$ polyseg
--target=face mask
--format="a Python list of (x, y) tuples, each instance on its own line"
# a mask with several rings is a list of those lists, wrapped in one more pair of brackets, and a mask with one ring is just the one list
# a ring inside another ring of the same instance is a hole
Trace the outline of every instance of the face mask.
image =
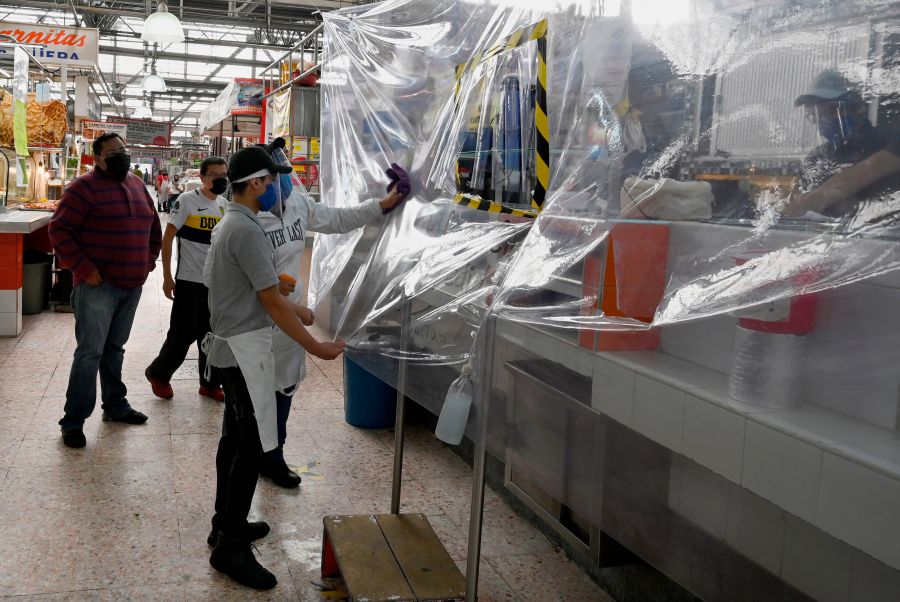
[(117, 179), (124, 179), (130, 169), (130, 165), (131, 156), (127, 154), (122, 154), (120, 153), (106, 159), (106, 171), (113, 177)]
[(265, 192), (258, 199), (261, 211), (270, 211), (275, 205), (278, 200), (278, 195), (274, 183), (269, 183), (266, 188)]
[(842, 107), (833, 117), (820, 120), (817, 125), (819, 133), (822, 137), (836, 147), (840, 146), (852, 138), (856, 132), (857, 126), (857, 120), (852, 114), (848, 114)]
[(213, 180), (210, 190), (213, 194), (219, 195), (223, 194), (227, 189), (228, 182), (227, 178), (221, 177), (223, 178), (217, 178)]

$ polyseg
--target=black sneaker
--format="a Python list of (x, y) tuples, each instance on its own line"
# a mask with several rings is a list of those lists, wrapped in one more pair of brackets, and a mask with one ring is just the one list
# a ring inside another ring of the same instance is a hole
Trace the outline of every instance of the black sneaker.
[[(256, 522), (248, 522), (245, 528), (245, 534), (248, 541), (256, 541), (266, 536), (270, 531), (270, 527), (265, 521), (260, 521)], [(220, 532), (218, 528), (214, 524), (207, 540), (208, 545), (215, 546), (218, 540)]]
[(302, 481), (302, 477), (288, 467), (284, 460), (274, 462), (268, 462), (264, 464), (261, 470), (261, 475), (267, 478), (280, 487), (289, 489), (298, 487)]
[(137, 425), (147, 423), (148, 417), (142, 413), (132, 408), (127, 412), (121, 416), (115, 417), (104, 412), (102, 417), (103, 421), (114, 422), (120, 422), (128, 424)]
[(84, 448), (86, 445), (86, 439), (82, 429), (70, 429), (62, 431), (62, 437), (65, 445), (70, 448)]
[(227, 575), (242, 585), (259, 590), (273, 589), (277, 584), (277, 578), (257, 561), (248, 542), (233, 538), (228, 538), (220, 534), (216, 546), (210, 555), (210, 564), (217, 570)]

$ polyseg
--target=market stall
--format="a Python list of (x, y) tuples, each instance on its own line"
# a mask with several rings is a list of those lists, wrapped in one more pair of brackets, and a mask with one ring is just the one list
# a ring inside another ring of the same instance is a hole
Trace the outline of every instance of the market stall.
[(896, 165), (897, 82), (884, 74), (896, 65), (897, 20), (884, 3), (862, 1), (838, 8), (821, 5), (798, 14), (793, 3), (695, 9), (636, 3), (622, 15), (578, 0), (551, 8), (486, 2), (452, 5), (422, 0), (340, 10), (326, 15), (322, 85), (322, 201), (333, 207), (352, 206), (384, 191), (384, 169), (394, 161), (409, 169), (415, 195), (376, 228), (316, 238), (310, 293), (318, 320), (348, 342), (348, 358), (437, 414), (442, 414), (450, 383), (471, 378), (473, 412), (459, 414), (476, 452), (466, 599), (476, 599), (486, 454), (503, 464), (498, 482), (558, 534), (560, 544), (612, 588), (623, 587), (622, 557), (639, 558), (697, 597), (712, 600), (893, 599), (900, 597), (898, 407), (900, 330), (894, 323), (900, 257)]
[[(40, 23), (21, 23), (2, 20), (0, 24), (0, 63), (11, 68), (0, 71), (5, 77), (0, 88), (0, 207), (3, 230), (0, 236), (9, 273), (3, 283), (3, 301), (0, 307), (0, 337), (21, 334), (23, 308), (31, 314), (45, 307), (49, 278), (51, 249), (47, 235), (46, 226), (67, 182), (81, 174), (88, 164), (80, 159), (85, 156), (81, 121), (99, 120), (102, 109), (98, 87), (102, 85), (108, 98), (113, 98), (99, 67), (99, 32), (93, 28), (53, 26)], [(40, 262), (40, 269), (23, 264), (23, 253)]]
[(264, 83), (262, 79), (235, 78), (200, 115), (200, 128), (204, 136), (211, 137), (213, 154), (225, 157), (245, 144), (260, 142), (264, 137), (264, 129), (266, 105), (263, 99), (264, 93)]
[[(9, 87), (0, 90), (0, 152), (5, 170), (0, 176), (2, 201), (0, 208), (0, 262), (2, 273), (0, 281), (0, 336), (16, 336), (22, 332), (22, 312), (34, 313), (42, 310), (46, 302), (50, 272), (46, 253), (50, 252), (46, 229), (56, 199), (61, 195), (65, 162), (65, 143), (69, 128), (65, 99), (65, 76), (60, 78), (58, 94), (63, 98), (50, 98), (54, 81), (50, 67), (35, 57), (36, 47), (19, 44), (18, 29), (2, 30), (0, 46), (0, 61), (11, 60), (11, 74), (7, 71)], [(26, 248), (44, 252), (37, 266), (25, 266)]]
[(266, 83), (268, 107), (267, 118), (264, 129), (268, 138), (283, 137), (286, 141), (286, 148), (298, 178), (310, 194), (316, 199), (319, 195), (320, 124), (320, 87), (318, 83), (321, 66), (320, 61), (322, 28), (318, 27), (304, 37), (287, 52), (260, 73)]

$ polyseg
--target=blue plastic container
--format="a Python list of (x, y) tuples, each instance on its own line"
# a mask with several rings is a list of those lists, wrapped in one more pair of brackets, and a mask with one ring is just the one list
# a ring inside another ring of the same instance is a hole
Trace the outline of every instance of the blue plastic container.
[(396, 390), (345, 356), (344, 361), (345, 419), (347, 423), (357, 427), (375, 429), (381, 429), (394, 426), (396, 411)]

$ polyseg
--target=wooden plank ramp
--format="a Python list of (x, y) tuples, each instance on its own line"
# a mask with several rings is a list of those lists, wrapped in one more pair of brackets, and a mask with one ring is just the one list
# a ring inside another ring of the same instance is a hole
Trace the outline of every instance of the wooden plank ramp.
[(439, 539), (425, 516), (421, 514), (404, 514), (394, 515), (389, 514), (377, 516), (379, 525), (396, 559), (417, 599), (421, 601), (442, 600), (463, 600), (465, 596), (465, 579)]
[(322, 577), (342, 576), (350, 598), (354, 602), (415, 602), (460, 601), (464, 599), (465, 579), (441, 543), (425, 516), (421, 514), (382, 515), (330, 516), (324, 518), (324, 530), (322, 568)]

